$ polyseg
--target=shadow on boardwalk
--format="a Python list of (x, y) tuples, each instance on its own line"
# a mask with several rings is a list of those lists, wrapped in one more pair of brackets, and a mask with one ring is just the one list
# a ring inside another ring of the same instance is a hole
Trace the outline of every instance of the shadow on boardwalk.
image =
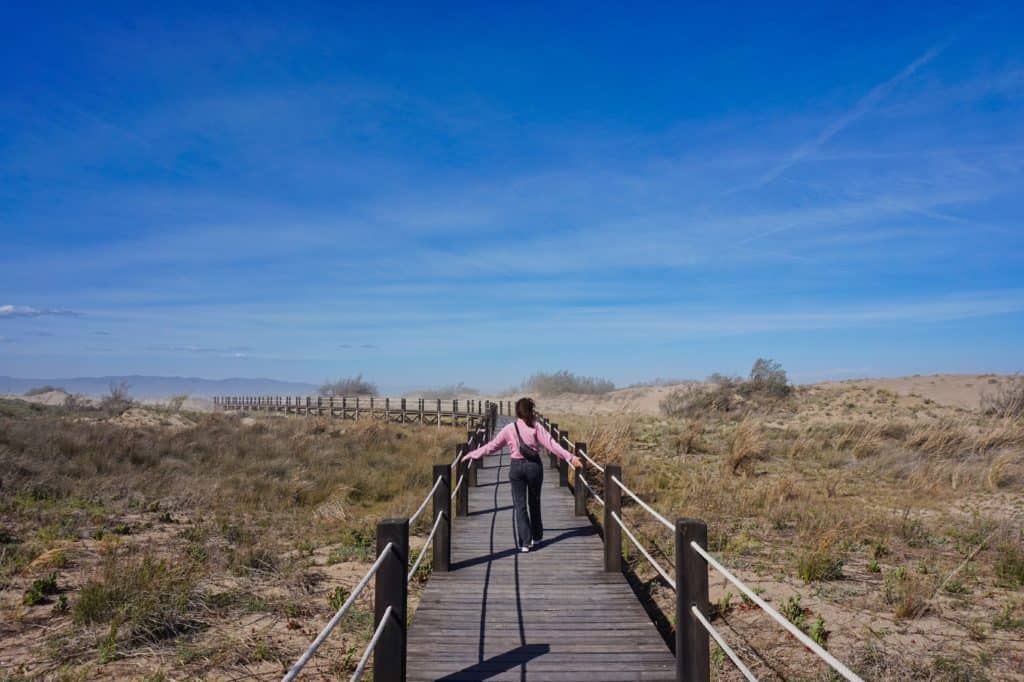
[(622, 574), (603, 571), (603, 547), (598, 533), (587, 517), (574, 517), (572, 495), (559, 487), (557, 473), (546, 470), (542, 498), (546, 537), (532, 553), (520, 554), (513, 543), (510, 487), (507, 481), (508, 453), (484, 459), (478, 475), (479, 485), (470, 490), (470, 516), (455, 519), (452, 537), (452, 572), (432, 574), (409, 628), (407, 676), (411, 680), (584, 680), (591, 682), (634, 680), (674, 680), (674, 657)]

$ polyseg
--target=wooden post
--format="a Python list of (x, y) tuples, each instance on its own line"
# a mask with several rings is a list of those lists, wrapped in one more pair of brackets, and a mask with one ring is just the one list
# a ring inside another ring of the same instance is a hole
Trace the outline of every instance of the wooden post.
[(621, 528), (612, 516), (613, 511), (621, 519), (621, 490), (612, 479), (614, 477), (622, 480), (621, 466), (610, 464), (605, 466), (604, 479), (604, 498), (605, 502), (604, 511), (605, 572), (621, 572), (622, 568), (621, 533)]
[(422, 424), (424, 423), (424, 399), (420, 398), (418, 402), (418, 413), (419, 423)]
[(375, 578), (374, 623), (378, 627), (388, 606), (393, 610), (388, 623), (384, 628), (374, 653), (374, 679), (383, 682), (404, 682), (406, 677), (406, 631), (408, 536), (409, 530), (408, 519), (385, 519), (377, 525), (377, 551), (378, 557), (388, 544), (392, 543), (392, 549), (378, 570)]
[(710, 678), (709, 634), (690, 610), (695, 605), (707, 618), (708, 614), (708, 569), (706, 561), (690, 546), (692, 541), (705, 550), (707, 545), (707, 525), (701, 520), (682, 518), (676, 520), (675, 549), (677, 593), (676, 606), (676, 682), (707, 682)]
[[(471, 487), (475, 487), (478, 485), (477, 474), (480, 467), (480, 462), (478, 459), (472, 467), (467, 468), (467, 473), (466, 486)], [(478, 438), (474, 437), (470, 441), (467, 451), (471, 448), (474, 449), (480, 446)], [(468, 499), (468, 487), (467, 489), (467, 501)]]
[(465, 479), (460, 487), (456, 496), (456, 516), (468, 516), (468, 504), (469, 490), (467, 474), (468, 466), (468, 460), (461, 457), (464, 453), (468, 452), (467, 446), (464, 444), (459, 446), (457, 451), (460, 455), (460, 459), (457, 469), (457, 473), (453, 485), (458, 485), (459, 479)]
[(355, 411), (355, 419), (358, 420), (360, 413), (360, 400), (359, 396), (356, 396)]
[(569, 463), (561, 457), (558, 457), (559, 485), (561, 487), (568, 487), (569, 483), (568, 471), (569, 467)]
[[(558, 426), (556, 423), (550, 423), (549, 428), (549, 434), (553, 439), (557, 440)], [(558, 464), (558, 458), (554, 454), (549, 452), (549, 463), (551, 468), (557, 468)]]
[(390, 421), (390, 399), (385, 397), (384, 418), (386, 422)]
[[(587, 512), (586, 504), (588, 493), (587, 489), (580, 479), (582, 469), (576, 469), (574, 476), (574, 484), (573, 488), (575, 505), (574, 512), (576, 516), (586, 516)], [(586, 444), (578, 441), (575, 445), (575, 452), (578, 453), (582, 450), (585, 451)]]
[(437, 523), (438, 517), (443, 516), (435, 535), (433, 542), (433, 572), (448, 572), (450, 567), (451, 508), (451, 468), (447, 463), (433, 466), (433, 480), (437, 481), (440, 476), (442, 480), (434, 493), (432, 504), (433, 508), (433, 522)]

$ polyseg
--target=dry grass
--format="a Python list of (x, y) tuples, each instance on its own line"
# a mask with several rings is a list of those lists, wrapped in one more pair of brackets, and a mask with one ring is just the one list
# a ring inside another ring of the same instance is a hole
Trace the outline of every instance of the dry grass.
[[(375, 522), (381, 517), (412, 512), (430, 487), (431, 464), (445, 460), (465, 433), (454, 429), (296, 418), (245, 419), (224, 415), (188, 415), (196, 424), (187, 428), (125, 427), (87, 412), (71, 416), (62, 408), (0, 419), (0, 462), (4, 493), (0, 500), (0, 608), (5, 625), (0, 632), (0, 660), (17, 662), (8, 669), (17, 679), (67, 677), (102, 679), (139, 676), (141, 671), (172, 670), (187, 677), (226, 678), (242, 675), (277, 677), (328, 618), (335, 589), (350, 589), (372, 560)], [(321, 653), (310, 677), (348, 675), (371, 629), (371, 610), (365, 598)], [(21, 603), (33, 583), (53, 573), (57, 590), (30, 606)]]
[[(1024, 668), (1024, 640), (992, 634), (1017, 631), (1024, 567), (1024, 422), (933, 405), (876, 391), (839, 389), (826, 391), (801, 389), (785, 400), (738, 402), (726, 412), (710, 409), (682, 410), (689, 418), (606, 419), (559, 414), (550, 417), (591, 443), (590, 453), (599, 461), (618, 461), (631, 487), (667, 517), (698, 517), (708, 521), (710, 549), (779, 607), (800, 594), (802, 624), (828, 634), (828, 648), (870, 680), (1010, 679)], [(814, 658), (745, 604), (724, 611), (723, 624), (760, 679), (830, 679)], [(673, 564), (672, 537), (637, 507), (627, 504), (622, 512), (662, 563)], [(631, 555), (632, 564), (657, 603), (671, 616), (674, 597), (640, 556)], [(732, 587), (716, 578), (712, 582), (712, 602), (723, 600)], [(736, 679), (727, 662), (718, 669), (718, 679)]]

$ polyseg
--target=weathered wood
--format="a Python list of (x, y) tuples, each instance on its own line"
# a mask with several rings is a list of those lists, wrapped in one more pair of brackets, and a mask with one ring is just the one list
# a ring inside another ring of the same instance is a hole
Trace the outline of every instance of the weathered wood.
[(480, 459), (477, 487), (467, 488), (469, 515), (457, 517), (452, 526), (450, 571), (432, 573), (409, 625), (408, 654), (408, 677), (417, 680), (584, 680), (590, 682), (657, 679), (674, 680), (675, 660), (622, 574), (605, 572), (601, 541), (595, 526), (584, 516), (575, 516), (575, 500), (561, 489), (555, 476), (546, 477), (541, 498), (545, 530), (544, 540), (530, 553), (519, 553), (513, 542), (508, 453)]
[(697, 606), (703, 615), (708, 616), (708, 569), (706, 561), (690, 546), (691, 541), (703, 548), (707, 548), (707, 526), (703, 521), (683, 518), (676, 521), (675, 541), (676, 579), (677, 584), (676, 605), (677, 628), (676, 633), (676, 682), (707, 682), (710, 678), (709, 635), (691, 611), (691, 606)]
[(434, 537), (432, 549), (433, 553), (433, 571), (441, 573), (448, 572), (450, 563), (451, 505), (451, 467), (447, 464), (440, 464), (433, 467), (432, 481), (436, 481), (440, 477), (441, 481), (434, 493), (432, 502), (433, 512), (433, 524), (438, 522), (439, 517), (442, 519)]
[(389, 519), (380, 522), (377, 527), (377, 551), (378, 557), (388, 544), (392, 544), (392, 549), (378, 570), (375, 578), (374, 625), (379, 626), (388, 607), (392, 609), (374, 653), (374, 679), (380, 682), (404, 682), (406, 678), (407, 643), (406, 632), (408, 537), (408, 519)]
[[(573, 490), (574, 496), (574, 512), (576, 516), (586, 516), (587, 512), (586, 504), (588, 496), (588, 492), (586, 487), (579, 478), (581, 470), (577, 469), (574, 474)], [(582, 442), (576, 442), (574, 452), (578, 453), (582, 451), (586, 452), (586, 443)]]
[(603, 526), (605, 538), (604, 546), (605, 570), (611, 572), (622, 572), (621, 529), (613, 517), (613, 513), (621, 518), (621, 491), (617, 484), (612, 480), (613, 477), (623, 481), (620, 465), (609, 464), (605, 466), (604, 479), (604, 521)]

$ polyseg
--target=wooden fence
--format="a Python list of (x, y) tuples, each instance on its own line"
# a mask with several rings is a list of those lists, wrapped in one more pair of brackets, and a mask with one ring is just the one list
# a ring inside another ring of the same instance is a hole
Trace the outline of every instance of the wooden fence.
[(506, 400), (493, 401), (476, 399), (460, 400), (433, 400), (418, 398), (383, 398), (368, 396), (338, 396), (332, 397), (310, 396), (219, 396), (214, 398), (215, 409), (223, 411), (256, 412), (319, 416), (350, 420), (368, 418), (403, 424), (412, 423), (473, 427), (484, 422), (491, 404), (495, 406), (498, 415), (512, 414), (513, 402)]

